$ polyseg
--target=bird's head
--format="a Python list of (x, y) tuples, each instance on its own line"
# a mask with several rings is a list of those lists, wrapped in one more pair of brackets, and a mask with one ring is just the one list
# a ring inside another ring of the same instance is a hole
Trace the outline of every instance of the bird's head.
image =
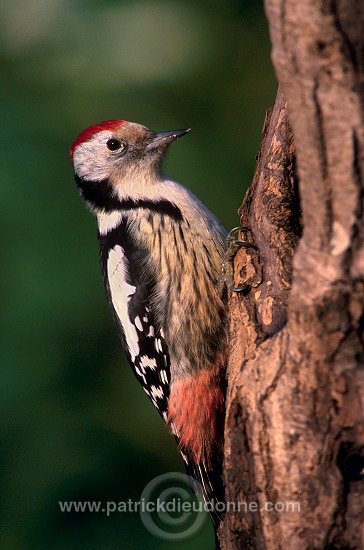
[(70, 152), (75, 171), (78, 176), (90, 181), (100, 181), (111, 176), (116, 173), (121, 173), (145, 165), (158, 164), (162, 159), (168, 144), (187, 133), (190, 129), (183, 129), (161, 132), (154, 132), (142, 125), (121, 120), (108, 120), (92, 126), (83, 131), (77, 138), (73, 144)]
[(186, 134), (190, 129), (180, 129), (171, 131), (157, 132), (152, 131), (142, 125), (121, 120), (109, 120), (89, 127), (80, 134), (72, 145), (70, 153), (74, 168), (77, 183), (81, 191), (82, 196), (91, 207), (102, 208), (107, 197), (118, 199), (130, 195), (138, 180), (139, 187), (144, 180), (147, 186), (159, 177), (162, 161), (168, 146), (171, 142)]

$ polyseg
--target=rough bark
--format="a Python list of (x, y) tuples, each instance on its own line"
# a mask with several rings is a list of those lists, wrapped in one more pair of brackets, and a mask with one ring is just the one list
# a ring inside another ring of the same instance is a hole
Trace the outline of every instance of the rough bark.
[[(251, 227), (253, 239), (259, 250), (264, 281), (246, 296), (230, 294), (230, 353), (225, 434), (225, 468), (226, 500), (231, 506), (219, 535), (222, 549), (249, 548), (263, 549), (360, 548), (364, 546), (364, 273), (364, 72), (364, 4), (358, 0), (301, 0), (265, 0), (273, 47), (273, 60), (281, 87), (272, 112), (267, 115), (254, 180), (240, 210), (242, 225)], [(257, 259), (251, 250), (240, 250), (235, 261), (235, 282), (253, 282), (258, 276)], [(266, 502), (281, 507), (292, 502), (299, 503), (300, 510), (265, 510)], [(237, 503), (247, 503), (250, 508), (237, 511)]]

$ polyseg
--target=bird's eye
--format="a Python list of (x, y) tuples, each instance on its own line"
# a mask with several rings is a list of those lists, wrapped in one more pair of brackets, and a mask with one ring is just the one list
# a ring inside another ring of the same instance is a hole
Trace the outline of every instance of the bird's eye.
[(116, 139), (109, 139), (106, 143), (107, 148), (111, 151), (116, 151), (120, 149), (124, 148), (124, 146), (121, 141), (120, 141)]

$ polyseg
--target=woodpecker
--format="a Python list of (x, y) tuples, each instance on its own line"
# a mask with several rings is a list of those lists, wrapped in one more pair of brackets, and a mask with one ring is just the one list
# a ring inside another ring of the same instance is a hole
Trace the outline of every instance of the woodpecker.
[[(81, 133), (73, 143), (70, 153), (74, 168), (76, 182), (83, 200), (97, 218), (100, 261), (105, 291), (129, 362), (138, 380), (165, 422), (170, 425), (186, 465), (187, 473), (199, 482), (206, 502), (224, 501), (221, 475), (224, 413), (226, 351), (225, 304), (217, 285), (221, 271), (221, 262), (225, 251), (227, 232), (221, 223), (191, 191), (162, 173), (162, 163), (169, 144), (188, 133), (189, 129), (155, 132), (142, 125), (122, 120), (108, 120), (92, 126)], [(210, 514), (217, 529), (221, 518), (213, 509)]]

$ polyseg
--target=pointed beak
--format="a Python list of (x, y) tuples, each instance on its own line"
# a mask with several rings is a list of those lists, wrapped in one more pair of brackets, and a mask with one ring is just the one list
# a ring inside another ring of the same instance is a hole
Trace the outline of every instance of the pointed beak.
[(152, 141), (147, 145), (146, 150), (152, 150), (160, 147), (161, 146), (167, 145), (173, 141), (178, 139), (189, 132), (190, 128), (188, 129), (180, 129), (168, 131), (158, 132), (154, 132), (152, 136)]

